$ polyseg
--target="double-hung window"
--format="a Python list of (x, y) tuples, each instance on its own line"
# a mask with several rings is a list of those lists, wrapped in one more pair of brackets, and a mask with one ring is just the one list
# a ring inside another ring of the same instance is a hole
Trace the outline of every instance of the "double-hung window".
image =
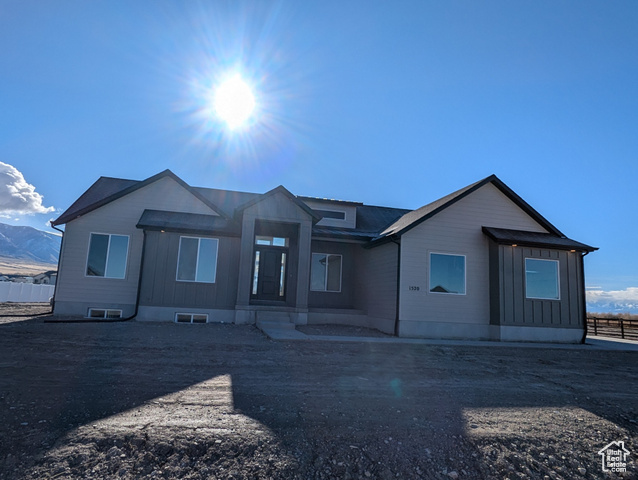
[(208, 238), (188, 237), (182, 236), (180, 240), (177, 269), (177, 281), (209, 283), (215, 283), (216, 275), (216, 268), (218, 249), (218, 239)]
[(334, 254), (313, 253), (311, 263), (311, 291), (336, 292), (341, 292), (342, 263), (342, 255)]
[(89, 248), (86, 271), (86, 275), (106, 278), (121, 279), (125, 279), (128, 252), (129, 236), (124, 235), (106, 234), (91, 233), (90, 237)]
[(433, 293), (443, 293), (450, 294), (465, 295), (466, 291), (466, 276), (465, 255), (458, 255), (434, 253), (430, 253), (430, 268), (429, 291)]
[(559, 300), (560, 296), (558, 275), (559, 265), (558, 260), (525, 258), (526, 298), (533, 299)]

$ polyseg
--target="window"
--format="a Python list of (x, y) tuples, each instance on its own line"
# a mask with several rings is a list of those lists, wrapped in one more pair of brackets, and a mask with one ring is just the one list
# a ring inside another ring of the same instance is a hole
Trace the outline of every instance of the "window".
[(118, 279), (125, 279), (129, 237), (124, 235), (116, 235), (91, 233), (87, 263), (86, 276), (93, 276)]
[(318, 209), (313, 209), (316, 213), (326, 219), (332, 219), (345, 220), (347, 214), (343, 211), (337, 211)]
[(88, 314), (88, 318), (96, 318), (109, 319), (122, 318), (122, 310), (112, 309), (107, 309), (89, 308)]
[(207, 323), (208, 319), (208, 314), (184, 313), (176, 313), (175, 318), (175, 323)]
[(185, 281), (207, 283), (215, 283), (216, 275), (216, 267), (218, 248), (218, 240), (209, 238), (184, 237), (180, 237), (177, 271), (177, 281)]
[(255, 245), (265, 245), (272, 246), (289, 247), (289, 238), (278, 237), (266, 236), (261, 236), (257, 235), (255, 238)]
[(311, 291), (340, 292), (341, 288), (342, 255), (328, 254), (313, 253), (311, 264)]
[(560, 297), (559, 293), (558, 270), (559, 263), (558, 260), (550, 260), (526, 258), (525, 262), (526, 298), (539, 299), (558, 300)]
[(430, 253), (430, 276), (429, 291), (433, 293), (440, 293), (466, 295), (465, 255), (455, 255), (434, 253)]

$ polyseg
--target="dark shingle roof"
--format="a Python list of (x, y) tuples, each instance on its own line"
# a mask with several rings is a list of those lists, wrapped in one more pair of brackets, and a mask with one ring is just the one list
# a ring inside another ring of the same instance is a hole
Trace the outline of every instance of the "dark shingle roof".
[(86, 191), (57, 219), (53, 221), (53, 225), (57, 225), (64, 224), (88, 212), (90, 207), (94, 205), (104, 205), (106, 199), (118, 196), (123, 192), (139, 183), (139, 181), (107, 177), (101, 177)]
[(489, 227), (484, 226), (482, 230), (491, 239), (500, 244), (528, 246), (544, 248), (549, 248), (561, 250), (571, 250), (591, 252), (597, 250), (597, 248), (563, 237), (551, 234)]
[(106, 177), (102, 177), (97, 181), (73, 204), (57, 219), (51, 222), (52, 226), (64, 224), (126, 195), (164, 178), (171, 178), (214, 211), (223, 216), (227, 215), (220, 208), (213, 204), (171, 171), (167, 169), (143, 181), (139, 181)]
[(240, 234), (240, 227), (233, 221), (224, 217), (213, 215), (184, 213), (180, 212), (174, 212), (146, 209), (143, 213), (136, 227), (148, 230), (159, 230), (174, 231), (194, 233), (220, 233), (235, 236)]
[(224, 190), (218, 189), (198, 187), (193, 187), (193, 190), (198, 192), (212, 203), (219, 207), (230, 217), (234, 216), (235, 209), (260, 196), (260, 194), (237, 191)]

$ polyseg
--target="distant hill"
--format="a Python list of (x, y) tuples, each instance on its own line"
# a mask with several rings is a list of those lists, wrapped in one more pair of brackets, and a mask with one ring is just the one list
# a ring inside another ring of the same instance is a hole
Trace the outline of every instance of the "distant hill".
[(57, 265), (61, 243), (61, 237), (50, 233), (38, 230), (28, 226), (17, 226), (0, 223), (0, 255), (5, 261), (8, 259), (16, 259), (16, 263), (32, 263)]

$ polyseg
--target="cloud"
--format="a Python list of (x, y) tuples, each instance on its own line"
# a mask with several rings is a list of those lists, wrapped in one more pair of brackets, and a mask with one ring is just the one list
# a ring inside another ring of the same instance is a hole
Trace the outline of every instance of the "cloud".
[(26, 182), (21, 172), (11, 165), (0, 162), (0, 214), (13, 213), (24, 214), (47, 213), (54, 211), (55, 207), (46, 207), (42, 204), (43, 196), (35, 191), (35, 187)]
[(599, 290), (588, 290), (586, 293), (587, 301), (593, 303), (609, 302), (620, 303), (638, 303), (638, 287), (630, 287), (624, 290), (607, 291)]
[(586, 291), (587, 310), (591, 312), (631, 313), (638, 314), (638, 287), (630, 287), (624, 290), (604, 291), (601, 289)]

